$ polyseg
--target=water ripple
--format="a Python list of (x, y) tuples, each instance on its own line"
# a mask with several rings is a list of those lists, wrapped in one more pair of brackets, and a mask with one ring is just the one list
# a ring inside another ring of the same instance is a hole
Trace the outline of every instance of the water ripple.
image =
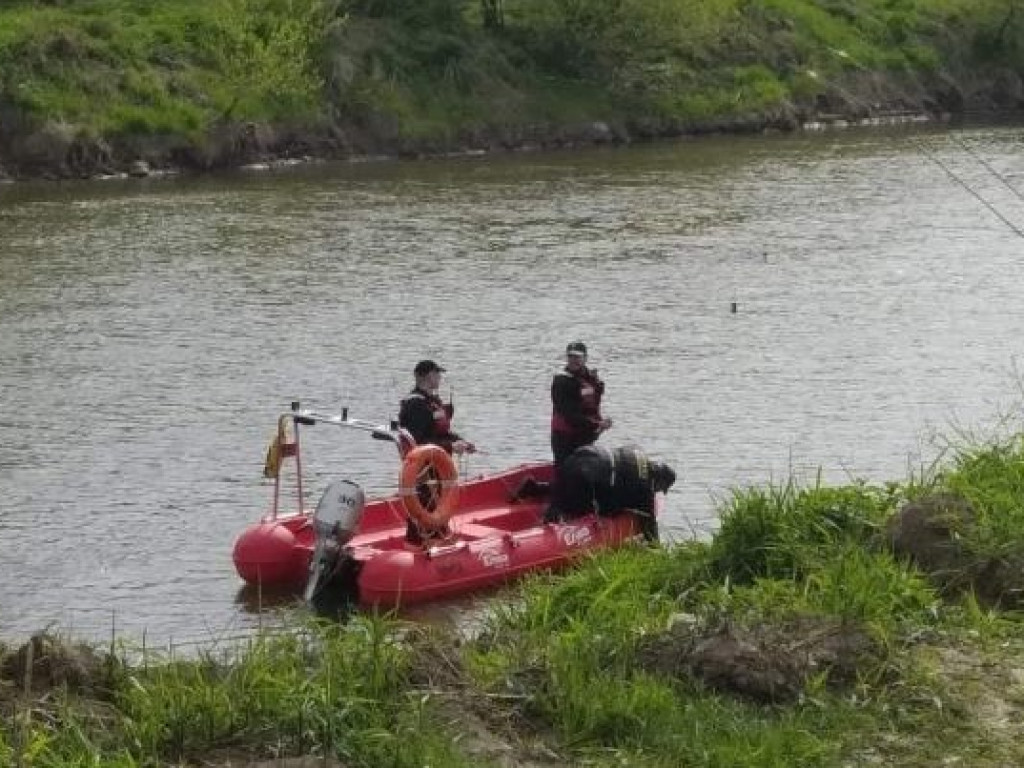
[[(609, 442), (638, 442), (680, 470), (664, 522), (668, 536), (706, 535), (715, 525), (715, 503), (734, 486), (824, 471), (827, 480), (895, 479), (938, 454), (931, 437), (956, 424), (987, 424), (1012, 408), (1020, 393), (1015, 366), (1024, 313), (1016, 287), (1024, 283), (1021, 241), (916, 149), (922, 140), (1018, 221), (1022, 207), (947, 136), (875, 133), (828, 136), (713, 140), (608, 151), (321, 168), (276, 176), (34, 187), (13, 185), (0, 190), (0, 534), (0, 637), (21, 636), (55, 621), (85, 636), (107, 637), (112, 627), (159, 642), (248, 629), (263, 620), (240, 593), (229, 555), (235, 535), (266, 507), (269, 488), (260, 473), (276, 415), (293, 399), (371, 419), (388, 419), (409, 386), (411, 363), (429, 355), (445, 362), (458, 410), (457, 426), (488, 451), (469, 460), (470, 474), (547, 456), (548, 386), (568, 339), (585, 338), (608, 385), (607, 409), (617, 422)], [(338, 444), (336, 435), (309, 430), (311, 489), (343, 473), (376, 492), (394, 486), (394, 452), (376, 442)], [(1011, 179), (1020, 177), (1019, 129), (970, 130), (960, 136)]]

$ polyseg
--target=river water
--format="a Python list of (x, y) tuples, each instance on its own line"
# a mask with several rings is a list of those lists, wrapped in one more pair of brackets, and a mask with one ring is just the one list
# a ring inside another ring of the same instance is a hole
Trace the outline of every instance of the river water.
[[(979, 193), (1016, 225), (1024, 228), (1024, 131), (1011, 126), (954, 130), (903, 130), (701, 140), (608, 150), (311, 167), (282, 173), (0, 187), (0, 638), (14, 640), (49, 625), (85, 638), (144, 637), (151, 643), (200, 642), (247, 631), (264, 619), (240, 595), (230, 553), (235, 536), (264, 511), (270, 489), (260, 472), (276, 418), (292, 401), (375, 421), (392, 419), (417, 359), (432, 356), (449, 369), (442, 393), (455, 395), (457, 428), (485, 450), (463, 468), (473, 474), (548, 456), (549, 383), (568, 340), (584, 339), (607, 385), (607, 410), (617, 425), (601, 440), (638, 443), (679, 471), (662, 526), (667, 538), (705, 536), (714, 529), (717, 502), (736, 486), (822, 477), (829, 482), (900, 480), (939, 457), (944, 439), (986, 431), (1021, 408), (1017, 360), (1024, 335), (1024, 240), (974, 197)], [(393, 486), (398, 463), (389, 445), (329, 430), (306, 430), (312, 496), (329, 476), (348, 475), (374, 492)]]

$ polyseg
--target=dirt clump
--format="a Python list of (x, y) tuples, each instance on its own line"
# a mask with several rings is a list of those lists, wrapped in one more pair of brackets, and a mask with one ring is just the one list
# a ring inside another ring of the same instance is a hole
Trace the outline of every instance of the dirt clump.
[(937, 493), (906, 503), (886, 524), (886, 534), (890, 545), (896, 554), (907, 556), (945, 592), (955, 594), (972, 583), (971, 573), (977, 567), (964, 543), (964, 535), (975, 527), (978, 515), (968, 500), (955, 494)]
[(1019, 607), (1024, 599), (1024, 561), (1007, 554), (995, 557), (976, 551), (971, 544), (978, 527), (979, 515), (971, 503), (959, 495), (948, 493), (935, 493), (907, 503), (887, 522), (886, 535), (890, 546), (896, 554), (908, 557), (921, 569), (945, 596), (954, 596), (973, 590), (980, 601), (986, 605), (1003, 608)]
[(558, 751), (557, 739), (527, 714), (531, 696), (527, 691), (536, 690), (540, 684), (530, 685), (520, 680), (514, 691), (493, 698), (474, 686), (457, 650), (447, 645), (442, 637), (427, 631), (408, 637), (412, 642), (412, 661), (409, 671), (409, 682), (422, 695), (430, 696), (434, 710), (458, 743), (461, 752), (482, 765), (492, 765), (498, 768), (556, 768), (569, 764)]
[(4, 683), (3, 687), (19, 692), (39, 693), (62, 687), (74, 693), (87, 694), (100, 699), (109, 692), (113, 663), (112, 657), (100, 654), (85, 644), (70, 644), (51, 634), (43, 632), (34, 635), (16, 650), (0, 657), (0, 682)]
[(764, 624), (746, 628), (727, 623), (711, 628), (678, 621), (666, 632), (647, 641), (638, 651), (638, 663), (645, 671), (679, 679), (694, 679), (710, 689), (763, 703), (783, 703), (798, 699), (810, 678), (823, 674), (828, 685), (834, 687), (849, 685), (856, 679), (858, 669), (869, 664), (877, 664), (881, 658), (881, 649), (862, 627), (836, 619), (819, 617), (802, 617), (777, 625)]

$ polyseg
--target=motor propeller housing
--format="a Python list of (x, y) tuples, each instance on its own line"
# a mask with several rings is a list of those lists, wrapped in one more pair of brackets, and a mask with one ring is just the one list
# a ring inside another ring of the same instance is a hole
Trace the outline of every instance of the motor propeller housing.
[(339, 480), (330, 484), (323, 493), (317, 505), (314, 515), (314, 524), (318, 539), (322, 535), (331, 537), (337, 545), (342, 546), (350, 540), (357, 530), (366, 504), (365, 493), (356, 483), (346, 480)]
[(310, 561), (308, 578), (304, 596), (307, 601), (312, 601), (329, 583), (338, 563), (342, 548), (353, 536), (357, 530), (365, 507), (365, 494), (357, 484), (346, 480), (339, 480), (330, 484), (323, 493), (318, 503), (312, 519), (315, 535), (314, 550)]

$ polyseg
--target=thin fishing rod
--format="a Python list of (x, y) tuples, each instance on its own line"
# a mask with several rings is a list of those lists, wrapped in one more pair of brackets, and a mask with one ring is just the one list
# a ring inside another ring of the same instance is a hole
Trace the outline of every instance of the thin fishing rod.
[[(1024, 240), (1024, 231), (1013, 223), (957, 175), (933, 153), (929, 152), (925, 146), (914, 138), (913, 143), (919, 151), (945, 171), (953, 180), (967, 191), (980, 202), (1017, 235)], [(823, 78), (817, 73), (813, 72), (811, 77), (837, 90), (853, 103), (858, 103), (868, 108), (870, 114), (871, 108), (867, 102), (841, 86), (837, 81)], [(1002, 182), (1020, 199), (1024, 200), (1024, 196), (1010, 184), (984, 160), (968, 149), (961, 140), (961, 146), (991, 173)], [(843, 58), (851, 62), (860, 69), (867, 70), (865, 66), (845, 52), (836, 52)]]
[(957, 140), (962, 148), (995, 177), (1001, 181), (1005, 187), (1011, 191), (1018, 199), (1024, 201), (1024, 195), (1015, 187), (1001, 174), (997, 171), (985, 160), (973, 151), (969, 147), (963, 139), (958, 137)]
[(1021, 238), (1024, 239), (1024, 231), (1013, 223), (989, 202), (972, 188), (958, 176), (944, 163), (933, 153), (930, 152), (922, 143), (915, 140), (914, 143), (917, 147), (926, 157), (934, 162), (942, 169), (958, 184), (962, 187), (980, 202), (992, 213)]

